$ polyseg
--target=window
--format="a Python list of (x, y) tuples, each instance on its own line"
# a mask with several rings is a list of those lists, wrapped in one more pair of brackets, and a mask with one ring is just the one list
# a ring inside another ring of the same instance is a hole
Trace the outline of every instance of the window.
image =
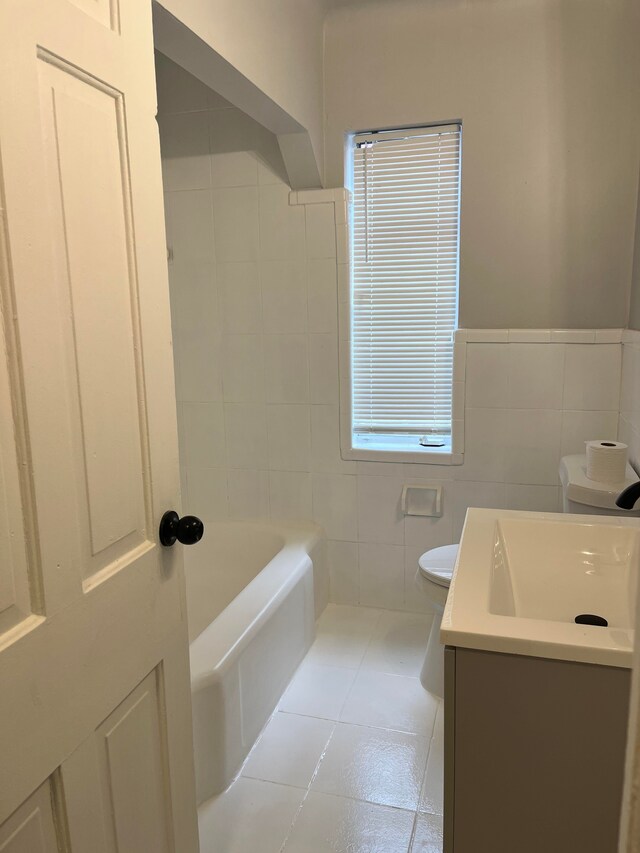
[(461, 125), (453, 125), (358, 134), (353, 137), (353, 192), (351, 322), (351, 448), (451, 454), (453, 361), (453, 335), (457, 322)]

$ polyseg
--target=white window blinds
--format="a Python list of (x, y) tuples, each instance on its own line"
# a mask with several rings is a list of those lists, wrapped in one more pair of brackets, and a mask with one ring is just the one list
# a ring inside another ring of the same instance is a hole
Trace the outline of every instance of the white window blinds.
[(354, 177), (352, 316), (352, 425), (354, 433), (451, 433), (453, 337), (457, 317), (461, 126), (450, 125), (419, 129), (354, 135), (353, 165)]

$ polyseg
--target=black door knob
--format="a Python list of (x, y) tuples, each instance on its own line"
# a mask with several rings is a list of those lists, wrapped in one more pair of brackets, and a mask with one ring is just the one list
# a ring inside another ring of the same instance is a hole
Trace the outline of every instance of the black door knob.
[(180, 518), (175, 511), (166, 511), (163, 516), (160, 523), (159, 532), (160, 543), (164, 546), (172, 546), (177, 540), (183, 544), (188, 545), (197, 543), (202, 537), (204, 533), (204, 523), (197, 517), (188, 515)]

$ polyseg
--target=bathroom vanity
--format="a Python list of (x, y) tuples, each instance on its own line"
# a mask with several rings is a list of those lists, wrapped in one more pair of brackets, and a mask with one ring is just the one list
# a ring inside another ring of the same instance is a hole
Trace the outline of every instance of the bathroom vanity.
[[(640, 527), (637, 519), (470, 509), (442, 625), (445, 654), (445, 822), (444, 853), (614, 853), (617, 849), (629, 700), (637, 571), (640, 557)], [(609, 623), (604, 627), (574, 622), (579, 614), (597, 615)]]

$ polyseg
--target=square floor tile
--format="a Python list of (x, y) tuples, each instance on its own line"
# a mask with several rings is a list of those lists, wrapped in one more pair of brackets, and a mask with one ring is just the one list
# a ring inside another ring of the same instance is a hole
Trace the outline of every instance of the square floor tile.
[(358, 670), (304, 662), (299, 669), (280, 702), (279, 710), (284, 712), (304, 715), (332, 720), (338, 720), (347, 696), (356, 676)]
[(415, 829), (411, 849), (411, 853), (442, 853), (443, 843), (443, 837), (442, 816), (427, 814), (418, 814), (416, 818)]
[(437, 714), (426, 767), (419, 807), (421, 811), (439, 815), (443, 815), (443, 791), (444, 759), (444, 705), (440, 700)]
[(418, 677), (423, 663), (432, 617), (427, 615), (389, 611), (382, 614), (373, 634), (362, 662), (362, 668), (394, 674)]
[(276, 713), (270, 721), (249, 756), (242, 770), (243, 776), (304, 788), (308, 787), (334, 728), (334, 723), (327, 720), (290, 714)]
[(381, 805), (412, 810), (417, 808), (428, 751), (428, 739), (417, 735), (338, 723), (310, 790), (372, 802)]
[(222, 794), (203, 803), (198, 810), (200, 842), (200, 853), (248, 853), (253, 850), (262, 853), (279, 853), (301, 804), (305, 792), (299, 789), (257, 780), (240, 777)]
[(308, 654), (307, 660), (314, 663), (355, 668), (359, 667), (380, 616), (380, 610), (344, 605), (329, 605), (319, 620), (316, 640)]
[(313, 792), (306, 799), (282, 853), (407, 853), (410, 841), (414, 816), (411, 812)]
[(341, 721), (367, 726), (373, 726), (414, 733), (430, 738), (432, 734), (438, 704), (438, 700), (423, 688), (418, 678), (395, 675), (361, 669), (358, 673), (341, 715)]

